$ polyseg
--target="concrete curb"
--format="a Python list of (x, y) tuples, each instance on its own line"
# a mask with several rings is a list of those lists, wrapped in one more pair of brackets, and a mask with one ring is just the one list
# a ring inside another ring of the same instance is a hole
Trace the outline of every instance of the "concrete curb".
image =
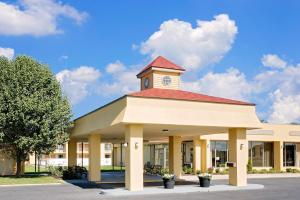
[(166, 194), (174, 194), (198, 192), (212, 192), (231, 191), (252, 190), (264, 189), (264, 185), (256, 184), (249, 184), (246, 186), (242, 186), (236, 187), (238, 186), (222, 185), (214, 185), (208, 188), (203, 188), (196, 185), (181, 186), (177, 186), (176, 185), (174, 189), (165, 189), (161, 186), (157, 187), (145, 187), (144, 190), (140, 191), (129, 191), (123, 188), (111, 189), (103, 189), (100, 194), (108, 196), (128, 196), (137, 195)]
[(19, 184), (5, 185), (0, 185), (0, 187), (17, 187), (32, 186), (42, 186), (57, 185), (61, 185), (66, 183), (62, 182), (60, 183), (51, 183), (37, 184)]

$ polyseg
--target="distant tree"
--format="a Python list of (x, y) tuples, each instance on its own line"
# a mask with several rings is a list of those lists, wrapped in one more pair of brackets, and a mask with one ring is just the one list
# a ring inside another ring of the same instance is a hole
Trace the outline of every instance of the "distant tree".
[(0, 144), (4, 144), (10, 146), (8, 155), (16, 160), (17, 166), (16, 175), (20, 177), (21, 169), (21, 163), (26, 160), (29, 154), (35, 152), (48, 154), (54, 150), (57, 145), (65, 143), (68, 139), (68, 135), (67, 131), (71, 126), (70, 120), (72, 115), (69, 103), (65, 96), (63, 96), (60, 86), (55, 77), (46, 65), (42, 64), (27, 56), (18, 56), (12, 61), (0, 56)]
[(300, 125), (300, 123), (298, 122), (292, 122), (289, 124), (294, 125)]
[(263, 123), (268, 123), (268, 121), (264, 119), (260, 119), (260, 122)]

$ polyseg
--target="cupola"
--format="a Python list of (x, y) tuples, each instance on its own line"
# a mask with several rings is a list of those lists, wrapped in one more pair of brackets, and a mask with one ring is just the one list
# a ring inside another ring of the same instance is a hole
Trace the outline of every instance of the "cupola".
[(137, 74), (137, 77), (140, 78), (141, 82), (141, 90), (149, 89), (151, 88), (168, 89), (172, 89), (179, 90), (180, 88), (180, 75), (186, 70), (161, 56), (159, 56), (144, 68), (141, 72)]

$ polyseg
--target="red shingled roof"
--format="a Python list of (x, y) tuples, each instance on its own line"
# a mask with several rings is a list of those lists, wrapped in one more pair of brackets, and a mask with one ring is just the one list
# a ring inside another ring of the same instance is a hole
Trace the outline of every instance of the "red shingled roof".
[(133, 93), (127, 95), (129, 96), (138, 97), (153, 98), (170, 99), (183, 100), (194, 101), (205, 102), (222, 103), (226, 104), (245, 105), (256, 105), (252, 103), (251, 103), (234, 100), (223, 98), (210, 96), (186, 91), (169, 89), (164, 89), (150, 88), (152, 89), (148, 89)]
[(181, 67), (177, 65), (172, 62), (161, 56), (159, 56), (144, 68), (143, 69), (137, 76), (138, 76), (145, 71), (151, 68), (152, 67), (161, 68), (170, 69), (184, 71), (186, 70)]

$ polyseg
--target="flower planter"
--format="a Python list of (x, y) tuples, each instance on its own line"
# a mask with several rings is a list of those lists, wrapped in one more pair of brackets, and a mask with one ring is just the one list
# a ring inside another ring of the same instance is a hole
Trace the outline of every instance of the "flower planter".
[(210, 178), (204, 177), (199, 177), (199, 181), (200, 187), (210, 187)]
[(167, 189), (174, 189), (175, 181), (174, 179), (163, 179), (164, 188)]

